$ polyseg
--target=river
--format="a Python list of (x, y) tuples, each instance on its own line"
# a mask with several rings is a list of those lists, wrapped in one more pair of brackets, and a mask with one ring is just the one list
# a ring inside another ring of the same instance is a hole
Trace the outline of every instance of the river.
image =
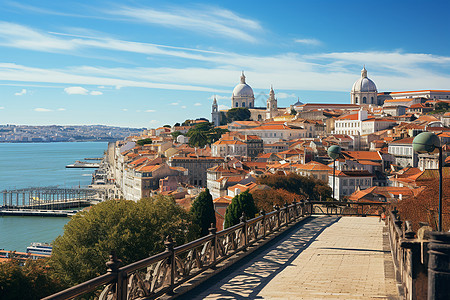
[[(65, 166), (88, 157), (102, 157), (103, 153), (107, 148), (107, 143), (99, 142), (62, 143), (0, 143), (0, 190), (39, 187), (56, 186), (63, 188), (87, 187), (91, 182), (93, 169), (66, 169)], [(64, 225), (68, 222), (70, 218), (46, 217), (22, 217), (0, 216), (0, 249), (20, 251), (24, 252), (31, 242), (52, 242), (58, 235), (62, 234)]]

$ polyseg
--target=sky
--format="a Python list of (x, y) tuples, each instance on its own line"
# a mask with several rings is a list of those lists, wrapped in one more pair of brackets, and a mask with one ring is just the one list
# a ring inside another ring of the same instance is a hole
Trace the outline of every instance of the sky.
[(271, 86), (275, 89), (279, 107), (287, 107), (299, 100), (304, 103), (350, 103), (350, 91), (364, 64), (369, 76), (376, 84), (379, 92), (430, 89), (450, 90), (450, 26), (448, 22), (449, 1), (332, 1), (264, 1), (126, 1), (46, 1), (0, 1), (0, 124), (43, 125), (80, 125), (97, 124), (152, 128), (202, 117), (210, 119), (212, 99), (215, 95), (222, 110), (231, 107), (231, 94), (243, 71), (254, 92), (256, 106), (264, 106)]

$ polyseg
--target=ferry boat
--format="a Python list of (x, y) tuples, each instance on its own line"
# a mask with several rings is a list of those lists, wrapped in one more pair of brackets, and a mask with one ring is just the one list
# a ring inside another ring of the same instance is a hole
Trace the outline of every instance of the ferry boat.
[(27, 253), (44, 255), (49, 256), (51, 255), (52, 251), (52, 245), (45, 243), (31, 243), (31, 244), (26, 250)]

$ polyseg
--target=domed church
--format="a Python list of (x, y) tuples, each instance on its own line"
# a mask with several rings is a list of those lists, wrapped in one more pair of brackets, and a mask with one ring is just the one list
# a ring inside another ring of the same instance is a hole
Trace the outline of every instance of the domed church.
[[(273, 88), (271, 87), (267, 101), (266, 107), (255, 107), (254, 103), (255, 101), (253, 90), (246, 82), (246, 78), (243, 71), (240, 78), (240, 82), (233, 90), (231, 98), (231, 108), (248, 108), (251, 114), (251, 119), (257, 121), (263, 121), (272, 119), (277, 116), (285, 113), (286, 108), (278, 108), (277, 104), (277, 100)], [(216, 99), (214, 97), (212, 108), (212, 122), (216, 126), (220, 126), (220, 113)]]
[(375, 84), (372, 80), (367, 77), (367, 71), (364, 66), (361, 72), (361, 78), (356, 81), (353, 86), (351, 90), (351, 103), (359, 105), (367, 105), (371, 104), (375, 105), (379, 105), (377, 97), (378, 92)]
[(232, 103), (232, 108), (243, 107), (249, 108), (253, 108), (254, 106), (254, 99), (255, 101), (253, 90), (245, 81), (246, 78), (243, 71), (240, 78), (240, 83), (234, 88), (231, 99)]

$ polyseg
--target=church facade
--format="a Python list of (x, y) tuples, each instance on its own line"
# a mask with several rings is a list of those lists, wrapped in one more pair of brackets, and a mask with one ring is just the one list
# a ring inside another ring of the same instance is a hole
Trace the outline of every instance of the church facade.
[[(246, 78), (243, 71), (240, 78), (240, 82), (233, 90), (231, 98), (231, 108), (245, 108), (249, 109), (251, 116), (250, 118), (255, 121), (264, 121), (272, 119), (277, 116), (285, 113), (286, 108), (278, 108), (278, 103), (272, 86), (269, 93), (269, 97), (266, 102), (266, 107), (255, 107), (255, 99), (254, 95), (253, 90), (246, 82)], [(211, 117), (212, 122), (215, 126), (219, 126), (221, 121), (220, 119), (221, 113), (218, 108), (217, 100), (214, 98), (212, 106), (212, 110)], [(221, 111), (225, 113), (227, 111)]]

